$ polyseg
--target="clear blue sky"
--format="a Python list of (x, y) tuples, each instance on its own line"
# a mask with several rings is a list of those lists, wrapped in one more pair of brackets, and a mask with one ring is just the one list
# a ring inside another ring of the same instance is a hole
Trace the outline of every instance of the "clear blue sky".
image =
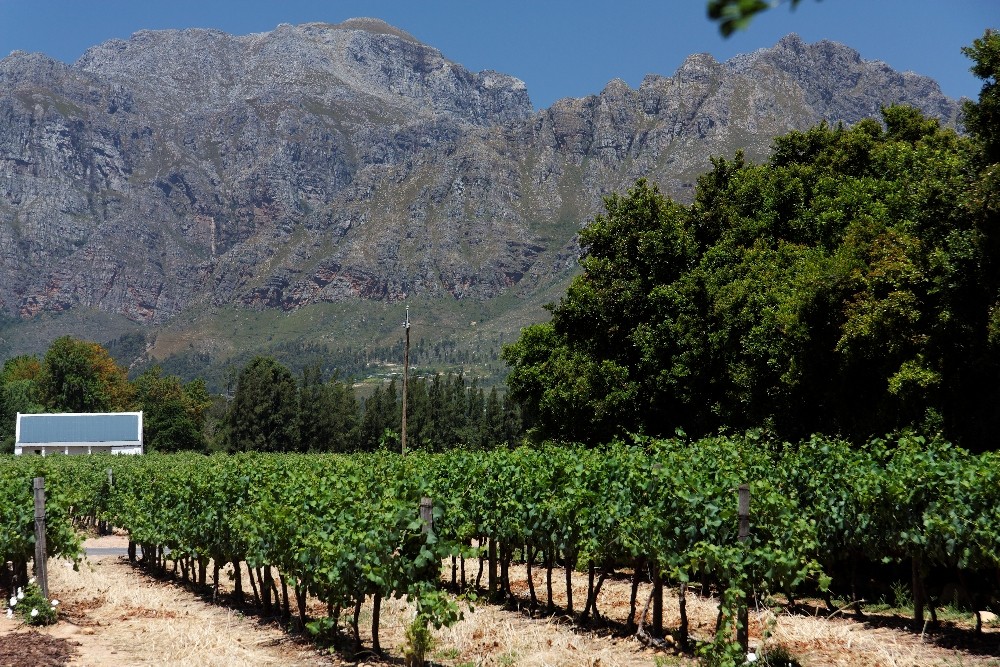
[(88, 47), (112, 38), (127, 38), (136, 30), (197, 27), (214, 28), (237, 34), (268, 31), (280, 23), (337, 22), (354, 16), (380, 17), (442, 51), (445, 56), (473, 70), (494, 69), (524, 79), (535, 107), (547, 107), (557, 98), (597, 93), (614, 77), (636, 87), (646, 73), (671, 75), (689, 53), (708, 52), (720, 60), (774, 44), (783, 35), (795, 31), (808, 42), (831, 38), (857, 49), (865, 59), (884, 61), (897, 70), (909, 70), (935, 78), (947, 95), (977, 97), (981, 85), (968, 71), (969, 62), (959, 51), (989, 27), (1000, 29), (1000, 0), (805, 0), (792, 12), (786, 2), (758, 17), (748, 29), (725, 40), (705, 14), (705, 0), (214, 0), (0, 0), (0, 58), (14, 50), (39, 51), (66, 62), (74, 62)]

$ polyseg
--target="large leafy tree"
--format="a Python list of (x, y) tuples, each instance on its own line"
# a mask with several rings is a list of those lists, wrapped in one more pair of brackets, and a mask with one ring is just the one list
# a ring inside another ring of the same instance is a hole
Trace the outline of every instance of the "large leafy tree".
[(583, 272), (552, 311), (551, 322), (528, 328), (503, 354), (513, 369), (508, 381), (512, 395), (523, 403), (525, 417), (540, 436), (599, 442), (626, 430), (668, 435), (678, 426), (694, 434), (765, 424), (792, 438), (820, 430), (860, 438), (912, 425), (943, 430), (973, 446), (988, 446), (988, 433), (1000, 425), (994, 405), (1000, 397), (1000, 296), (998, 274), (997, 212), (984, 180), (990, 169), (977, 138), (962, 137), (907, 107), (884, 109), (883, 123), (868, 119), (851, 128), (822, 126), (776, 139), (769, 164), (749, 165), (742, 158), (713, 160), (713, 169), (700, 178), (692, 206), (676, 205), (642, 180), (625, 195), (606, 198), (606, 210), (580, 234)]
[(335, 377), (324, 382), (319, 365), (303, 369), (299, 392), (300, 447), (302, 451), (325, 451), (344, 452), (353, 451), (357, 448), (358, 430), (358, 406), (353, 387)]
[(37, 380), (37, 384), (41, 401), (49, 410), (59, 412), (98, 412), (128, 410), (132, 407), (133, 389), (127, 378), (126, 370), (119, 366), (102, 346), (96, 343), (76, 339), (70, 336), (64, 336), (54, 340), (42, 361)]
[(137, 406), (143, 411), (144, 442), (148, 450), (157, 451), (204, 450), (205, 446), (204, 430), (207, 410), (211, 407), (212, 402), (202, 379), (183, 384), (178, 376), (163, 376), (161, 368), (155, 365), (134, 380)]
[(524, 406), (527, 425), (541, 426), (543, 435), (569, 440), (606, 439), (621, 429), (638, 430), (646, 418), (639, 400), (647, 380), (639, 371), (643, 352), (628, 340), (653, 317), (653, 305), (647, 297), (656, 286), (677, 280), (694, 259), (694, 240), (685, 226), (685, 208), (664, 198), (656, 188), (641, 180), (623, 197), (614, 194), (605, 199), (606, 214), (598, 216), (580, 235), (584, 276), (574, 281), (559, 305), (552, 308), (553, 321), (526, 329), (518, 341), (504, 350), (504, 359), (515, 369), (507, 381), (512, 393)]
[(984, 82), (978, 101), (966, 101), (963, 108), (964, 114), (964, 123), (967, 130), (982, 140), (989, 162), (994, 163), (1000, 162), (1000, 32), (987, 29), (982, 37), (975, 40), (971, 46), (963, 48), (963, 52), (975, 63), (970, 70)]
[(293, 451), (301, 449), (298, 418), (299, 413), (297, 384), (290, 370), (271, 357), (257, 356), (243, 368), (238, 377), (234, 397), (225, 421), (225, 442), (228, 451)]
[(44, 407), (40, 402), (37, 380), (41, 370), (41, 363), (36, 357), (25, 355), (9, 359), (4, 363), (0, 376), (0, 447), (0, 451), (7, 452), (13, 451), (17, 413), (32, 413), (44, 411)]

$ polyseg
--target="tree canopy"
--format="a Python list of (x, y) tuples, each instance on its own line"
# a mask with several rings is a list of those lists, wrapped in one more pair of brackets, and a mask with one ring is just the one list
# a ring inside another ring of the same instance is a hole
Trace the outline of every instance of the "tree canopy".
[[(732, 159), (714, 158), (712, 170), (699, 178), (693, 204), (686, 207), (663, 196), (655, 186), (641, 180), (625, 194), (607, 197), (605, 208), (580, 234), (582, 272), (552, 311), (552, 321), (530, 327), (503, 354), (512, 369), (508, 382), (512, 395), (523, 404), (525, 419), (540, 437), (597, 442), (628, 431), (668, 436), (678, 427), (694, 435), (766, 425), (788, 438), (823, 432), (859, 439), (913, 426), (939, 431), (972, 447), (987, 447), (1000, 421), (995, 406), (1000, 396), (1000, 237), (991, 136), (995, 126), (972, 125), (966, 138), (907, 107), (884, 108), (882, 122), (867, 119), (850, 128), (826, 125), (776, 138), (768, 164), (748, 164), (740, 153)], [(978, 74), (996, 78), (996, 61)]]
[(97, 343), (79, 340), (68, 335), (54, 340), (42, 361), (37, 380), (41, 401), (52, 412), (101, 412), (131, 409), (134, 390), (128, 381), (125, 369), (119, 367), (105, 349)]
[(211, 405), (211, 400), (203, 380), (197, 379), (185, 384), (176, 376), (163, 376), (161, 367), (155, 366), (138, 376), (134, 382), (137, 409), (143, 410), (144, 443), (147, 450), (168, 452), (204, 449), (204, 430), (207, 411)]
[(254, 358), (239, 374), (236, 390), (226, 418), (226, 447), (231, 451), (294, 451), (299, 445), (298, 394), (296, 381), (288, 369), (272, 358), (259, 356)]
[(963, 48), (963, 53), (975, 62), (970, 71), (984, 82), (977, 102), (966, 100), (963, 106), (964, 123), (967, 130), (982, 140), (988, 162), (995, 163), (1000, 162), (1000, 33), (994, 30), (988, 29), (981, 38), (975, 40), (971, 46)]

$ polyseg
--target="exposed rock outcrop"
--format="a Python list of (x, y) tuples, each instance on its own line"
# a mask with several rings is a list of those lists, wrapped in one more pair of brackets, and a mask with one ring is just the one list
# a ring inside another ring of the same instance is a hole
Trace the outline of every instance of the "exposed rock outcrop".
[(513, 290), (524, 294), (568, 271), (577, 227), (599, 210), (601, 195), (646, 176), (683, 200), (711, 154), (729, 154), (741, 147), (752, 157), (764, 157), (772, 136), (824, 120), (852, 123), (888, 104), (903, 101), (953, 124), (959, 108), (929, 79), (862, 59), (857, 52), (833, 42), (806, 44), (793, 34), (770, 48), (720, 63), (708, 55), (693, 55), (671, 76), (648, 75), (637, 90), (616, 79), (595, 96), (557, 101), (551, 108), (533, 112), (524, 83), (497, 71), (471, 72), (411, 36), (376, 19), (357, 19), (338, 24), (281, 25), (269, 33), (235, 36), (212, 30), (148, 31), (93, 47), (72, 67), (38, 54), (15, 52), (0, 62), (0, 307), (7, 315), (25, 318), (84, 306), (156, 325), (194, 306), (238, 303), (250, 308), (293, 310), (307, 304), (358, 299), (397, 300), (410, 294), (485, 299)]

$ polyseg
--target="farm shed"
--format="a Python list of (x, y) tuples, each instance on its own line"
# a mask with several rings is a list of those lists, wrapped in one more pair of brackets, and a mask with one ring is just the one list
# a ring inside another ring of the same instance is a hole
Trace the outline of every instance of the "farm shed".
[(17, 414), (15, 445), (14, 450), (15, 455), (28, 454), (46, 455), (57, 454), (69, 455), (103, 453), (122, 454), (143, 454), (142, 412), (124, 412), (120, 413), (83, 413)]

